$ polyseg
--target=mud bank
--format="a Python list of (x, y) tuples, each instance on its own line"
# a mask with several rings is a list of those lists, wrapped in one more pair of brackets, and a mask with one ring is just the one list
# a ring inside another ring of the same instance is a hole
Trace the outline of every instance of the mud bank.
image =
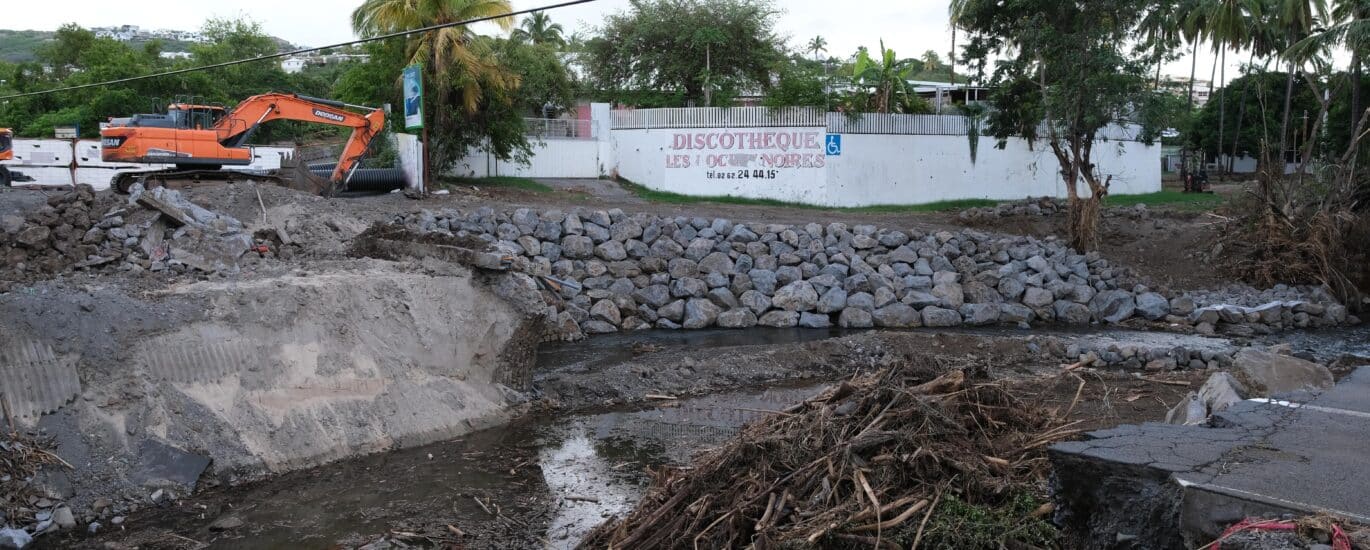
[(317, 273), (304, 272), (232, 282), (201, 282), (138, 295), (114, 288), (41, 285), (0, 296), (0, 355), (6, 359), (0, 377), (17, 424), (55, 436), (57, 453), (74, 468), (52, 471), (36, 482), (53, 500), (65, 500), (83, 523), (189, 493), (198, 485), (234, 484), (363, 454), (425, 444), (505, 422), (522, 386), (527, 385), (543, 323), (540, 309), (518, 300), (533, 282), (520, 275), (485, 275), (452, 264), (417, 270), (411, 265), (355, 260)]

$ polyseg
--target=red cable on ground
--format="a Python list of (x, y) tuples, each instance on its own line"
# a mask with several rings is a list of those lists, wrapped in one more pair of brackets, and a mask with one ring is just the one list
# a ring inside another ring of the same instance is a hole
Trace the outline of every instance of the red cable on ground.
[[(1212, 544), (1212, 550), (1221, 550), (1221, 542), (1239, 532), (1247, 530), (1270, 531), (1294, 531), (1298, 528), (1294, 522), (1278, 520), (1261, 520), (1253, 518), (1248, 518), (1231, 526), (1223, 532), (1219, 539)], [(1352, 550), (1350, 539), (1338, 525), (1332, 524), (1331, 547), (1335, 550)]]

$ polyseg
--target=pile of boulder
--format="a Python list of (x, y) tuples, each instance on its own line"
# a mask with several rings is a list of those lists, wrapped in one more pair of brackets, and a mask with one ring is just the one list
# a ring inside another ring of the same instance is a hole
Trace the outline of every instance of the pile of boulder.
[[(502, 213), (487, 207), (463, 213), (455, 210), (425, 211), (397, 217), (392, 221), (418, 231), (478, 237), (515, 259), (522, 271), (573, 283), (561, 286), (554, 307), (560, 337), (567, 339), (626, 330), (773, 327), (915, 328), (1051, 322), (1067, 324), (1120, 323), (1134, 319), (1190, 326), (1209, 321), (1208, 311), (1186, 296), (1169, 296), (1132, 283), (1130, 273), (1094, 253), (1080, 254), (1054, 238), (995, 236), (975, 230), (927, 232), (838, 223), (797, 225), (736, 223), (727, 219), (665, 217), (612, 210), (536, 211), (524, 208)], [(1278, 320), (1265, 313), (1220, 318), (1206, 329), (1238, 324), (1255, 333), (1297, 324), (1297, 313), (1307, 313), (1309, 327), (1352, 321), (1327, 304), (1308, 300), (1281, 302)]]
[(89, 185), (78, 185), (72, 191), (49, 198), (47, 205), (32, 212), (25, 218), (6, 216), (0, 226), (0, 250), (5, 260), (0, 279), (12, 281), (59, 273), (65, 270), (114, 266), (126, 271), (215, 272), (236, 270), (238, 258), (256, 245), (239, 220), (199, 207), (174, 190), (158, 188), (145, 191), (137, 185), (126, 202), (106, 193), (97, 195)]

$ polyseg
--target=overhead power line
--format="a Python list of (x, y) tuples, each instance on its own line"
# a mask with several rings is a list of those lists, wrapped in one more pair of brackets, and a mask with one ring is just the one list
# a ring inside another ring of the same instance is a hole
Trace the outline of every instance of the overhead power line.
[(598, 0), (572, 0), (564, 2), (489, 16), (474, 18), (456, 22), (446, 23), (329, 45), (302, 49), (262, 56), (139, 76), (48, 90), (0, 96), (0, 100), (43, 95), (88, 88), (106, 86), (225, 67), (291, 56), (320, 51), (335, 48), (355, 45), (423, 33), (450, 27), (460, 26), (555, 9), (594, 2)]

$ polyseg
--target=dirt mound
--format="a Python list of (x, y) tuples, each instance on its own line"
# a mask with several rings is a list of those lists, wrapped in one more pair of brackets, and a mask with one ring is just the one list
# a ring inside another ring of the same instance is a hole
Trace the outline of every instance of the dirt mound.
[[(747, 427), (737, 439), (698, 458), (690, 469), (662, 471), (641, 504), (625, 518), (607, 521), (588, 536), (581, 548), (804, 547), (908, 547), (935, 535), (932, 530), (959, 530), (947, 514), (974, 514), (975, 506), (1012, 507), (1042, 473), (1041, 447), (1065, 432), (1051, 414), (1020, 402), (1000, 384), (988, 383), (964, 370), (950, 370), (931, 359), (922, 359), (832, 388), (821, 396)], [(1043, 525), (1032, 519), (1020, 526), (1005, 528), (1000, 535), (1041, 545)], [(1016, 518), (1033, 515), (1030, 507)], [(928, 526), (935, 510), (940, 519)]]

